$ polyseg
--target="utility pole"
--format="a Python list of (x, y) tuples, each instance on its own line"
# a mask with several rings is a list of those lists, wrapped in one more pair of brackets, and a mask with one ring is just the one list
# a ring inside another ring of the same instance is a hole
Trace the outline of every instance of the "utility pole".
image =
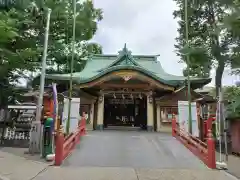
[[(187, 78), (188, 94), (188, 105), (189, 110), (188, 119), (189, 133), (192, 134), (192, 116), (191, 99), (191, 91), (190, 74), (190, 60), (189, 53), (186, 54), (187, 66), (187, 71), (188, 73)], [(187, 47), (189, 47), (189, 41), (188, 37), (189, 33), (188, 24), (188, 0), (185, 0), (185, 29), (186, 36), (185, 38)]]
[(31, 127), (30, 138), (29, 153), (33, 153), (31, 154), (37, 153), (41, 153), (42, 149), (42, 127), (41, 122), (42, 108), (44, 91), (45, 81), (46, 67), (46, 63), (48, 44), (49, 29), (50, 23), (51, 9), (47, 9), (47, 19), (45, 33), (44, 45), (44, 49), (42, 57), (42, 66), (40, 83), (40, 87), (38, 101), (36, 114), (36, 118), (35, 119), (32, 123)]
[(68, 117), (66, 125), (66, 133), (69, 134), (70, 127), (71, 113), (71, 104), (72, 98), (73, 82), (73, 68), (74, 64), (75, 50), (75, 45), (76, 23), (76, 0), (73, 0), (73, 28), (72, 32), (73, 30), (72, 45), (72, 55), (70, 67), (70, 78), (69, 91), (68, 112)]

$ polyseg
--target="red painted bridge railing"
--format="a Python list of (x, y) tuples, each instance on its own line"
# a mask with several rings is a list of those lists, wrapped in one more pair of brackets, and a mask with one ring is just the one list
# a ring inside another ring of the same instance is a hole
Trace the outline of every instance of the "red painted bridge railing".
[(66, 157), (71, 154), (71, 153), (75, 147), (80, 141), (81, 136), (85, 135), (86, 133), (86, 119), (84, 118), (83, 117), (79, 123), (77, 130), (73, 133), (66, 137), (64, 137), (63, 129), (61, 127), (60, 130), (56, 135), (56, 139), (55, 154), (55, 163), (53, 163), (57, 166), (60, 166)]
[(208, 137), (206, 143), (202, 141), (188, 133), (180, 129), (177, 123), (175, 116), (174, 116), (172, 120), (172, 136), (174, 137), (178, 140), (187, 148), (196, 156), (205, 163), (208, 167), (212, 169), (216, 169), (215, 146), (215, 143), (213, 138), (211, 129), (208, 129)]

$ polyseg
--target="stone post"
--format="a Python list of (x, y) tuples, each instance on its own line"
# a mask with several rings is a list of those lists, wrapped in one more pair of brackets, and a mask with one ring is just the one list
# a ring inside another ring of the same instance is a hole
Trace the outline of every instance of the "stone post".
[(147, 99), (147, 129), (148, 131), (152, 131), (154, 130), (153, 125), (154, 125), (153, 121), (154, 119), (153, 114), (154, 116), (153, 107), (153, 101), (152, 92), (150, 92), (149, 94), (148, 92)]
[(99, 130), (103, 130), (104, 125), (103, 127), (104, 113), (104, 96), (103, 94), (99, 96), (98, 101), (98, 106), (97, 121), (97, 125), (96, 129)]

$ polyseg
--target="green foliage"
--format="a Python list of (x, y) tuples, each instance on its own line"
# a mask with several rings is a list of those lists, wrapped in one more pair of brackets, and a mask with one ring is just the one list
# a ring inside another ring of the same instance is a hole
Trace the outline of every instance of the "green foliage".
[(2, 9), (0, 12), (0, 50), (1, 54), (0, 59), (0, 90), (1, 88), (0, 97), (0, 103), (3, 107), (7, 103), (7, 99), (8, 95), (12, 94), (14, 85), (20, 77), (25, 77), (25, 72), (30, 70), (34, 71), (38, 65), (36, 62), (36, 58), (39, 54), (40, 50), (34, 41), (37, 37), (33, 33), (29, 33), (29, 30), (32, 25), (34, 20), (28, 21), (26, 20), (32, 18), (31, 12), (29, 11), (27, 5), (25, 9), (21, 8), (12, 8), (8, 7), (7, 9)]
[[(71, 58), (71, 51), (73, 21), (72, 0), (61, 0), (63, 1), (48, 0), (44, 1), (44, 3), (40, 0), (35, 1), (36, 6), (35, 8), (36, 14), (40, 14), (41, 16), (40, 22), (38, 28), (39, 37), (41, 37), (39, 40), (40, 43), (39, 46), (43, 45), (44, 33), (45, 22), (46, 20), (44, 14), (43, 7), (52, 9), (50, 24), (50, 28), (48, 52), (48, 59), (47, 64), (51, 67), (49, 68), (58, 67), (55, 69), (61, 72), (69, 72), (69, 62)], [(98, 48), (97, 52), (101, 52), (101, 46), (91, 43), (86, 42), (91, 39), (96, 32), (97, 28), (97, 22), (102, 19), (102, 13), (101, 9), (94, 8), (92, 1), (86, 1), (82, 3), (77, 3), (76, 12), (77, 10), (76, 25), (76, 47), (77, 51), (75, 55), (75, 60), (74, 71), (79, 71), (82, 69), (82, 65), (84, 66), (85, 62), (83, 62), (89, 54), (94, 53), (94, 51), (88, 51), (90, 46), (95, 46), (95, 49)]]
[[(207, 51), (206, 48), (202, 47), (187, 47), (185, 46), (184, 48), (179, 51), (182, 55), (185, 60), (185, 55), (189, 55), (189, 59), (190, 63), (188, 63), (189, 65), (190, 70), (189, 72), (191, 77), (201, 77), (206, 78), (204, 77), (209, 77), (210, 73), (211, 66), (209, 60), (209, 56)], [(184, 76), (186, 76), (188, 75), (188, 71), (189, 70), (185, 69), (183, 71)]]
[[(231, 63), (232, 59), (232, 53), (231, 53), (234, 41), (233, 42), (232, 33), (224, 26), (223, 25), (223, 21), (226, 16), (229, 9), (233, 2), (232, 0), (198, 0), (188, 1), (188, 8), (187, 6), (188, 15), (187, 19), (188, 19), (189, 36), (189, 40), (190, 41), (186, 42), (186, 37), (184, 15), (184, 11), (185, 9), (184, 4), (184, 0), (175, 0), (175, 1), (179, 9), (174, 12), (174, 17), (178, 19), (179, 29), (178, 28), (179, 35), (177, 39), (177, 43), (175, 46), (182, 61), (189, 64), (190, 70), (190, 76), (202, 77), (206, 77), (210, 75), (210, 70), (214, 68), (216, 69), (216, 78), (215, 76), (216, 87), (221, 87), (221, 81), (224, 69), (224, 67)], [(187, 62), (186, 55), (189, 55), (190, 59), (190, 62)], [(186, 69), (183, 75), (187, 75)]]
[[(239, 118), (240, 116), (240, 87), (236, 86), (225, 86), (222, 88), (223, 94), (223, 99), (226, 109), (226, 117), (229, 118)], [(214, 97), (216, 97), (216, 92), (213, 87), (209, 94)]]
[(234, 1), (230, 8), (231, 9), (231, 13), (227, 15), (224, 19), (224, 23), (225, 27), (227, 27), (228, 30), (232, 32), (233, 36), (233, 37), (238, 38), (239, 38), (240, 34), (240, 18), (239, 20), (240, 14), (240, 2), (238, 1)]
[[(84, 44), (81, 44), (79, 48), (83, 48), (82, 55), (78, 57), (78, 59), (74, 61), (74, 71), (72, 72), (80, 72), (85, 66), (87, 61), (86, 61), (85, 57), (91, 56), (91, 54), (102, 54), (102, 49), (100, 45), (93, 43), (88, 43)], [(70, 68), (69, 70), (68, 64), (70, 64), (71, 56), (70, 52), (68, 56), (66, 59), (59, 59), (61, 58), (55, 59), (59, 62), (57, 62), (58, 66), (57, 69), (53, 68), (48, 68), (46, 71), (47, 74), (59, 74), (70, 73)], [(35, 87), (39, 85), (40, 83), (40, 74), (37, 75), (37, 76), (32, 79), (28, 82), (28, 86), (33, 87)], [(51, 84), (53, 81), (49, 79), (45, 79), (45, 84)]]
[[(232, 59), (231, 65), (233, 69), (238, 68), (240, 67), (240, 30), (240, 2), (238, 1), (234, 1), (234, 3), (230, 6), (231, 12), (231, 13), (227, 15), (224, 19), (224, 25), (227, 29), (232, 35), (234, 43), (232, 50), (232, 54), (231, 61)], [(239, 69), (235, 72), (239, 73)]]
[[(14, 84), (21, 78), (29, 78), (29, 74), (39, 72), (41, 65), (41, 57), (43, 50), (44, 37), (46, 22), (46, 8), (52, 8), (50, 25), (49, 42), (47, 64), (49, 69), (59, 73), (65, 73), (69, 72), (69, 64), (71, 57), (72, 30), (73, 22), (72, 20), (73, 14), (72, 0), (63, 0), (59, 1), (51, 0), (17, 0), (10, 3), (0, 4), (0, 106), (7, 103), (5, 96), (7, 92), (11, 94)], [(81, 71), (86, 63), (86, 57), (96, 53), (102, 53), (102, 49), (100, 45), (88, 42), (95, 35), (97, 28), (97, 24), (102, 18), (102, 10), (94, 8), (92, 1), (85, 1), (82, 3), (77, 3), (76, 34), (76, 49), (74, 71)], [(0, 2), (10, 2), (6, 0)]]
[(225, 87), (224, 90), (224, 97), (225, 101), (228, 101), (228, 104), (226, 105), (227, 111), (227, 117), (230, 118), (239, 118), (240, 116), (240, 87), (232, 86), (228, 86), (230, 87)]
[(240, 97), (240, 87), (234, 86), (227, 86), (223, 87), (223, 97), (224, 101), (232, 102), (236, 101), (236, 97)]

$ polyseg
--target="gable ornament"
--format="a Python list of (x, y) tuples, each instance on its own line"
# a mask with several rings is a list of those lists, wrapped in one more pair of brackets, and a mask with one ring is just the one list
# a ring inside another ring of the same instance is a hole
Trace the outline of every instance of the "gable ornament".
[(125, 75), (127, 76), (122, 76), (123, 80), (126, 82), (130, 80), (131, 78), (132, 80), (132, 75)]

